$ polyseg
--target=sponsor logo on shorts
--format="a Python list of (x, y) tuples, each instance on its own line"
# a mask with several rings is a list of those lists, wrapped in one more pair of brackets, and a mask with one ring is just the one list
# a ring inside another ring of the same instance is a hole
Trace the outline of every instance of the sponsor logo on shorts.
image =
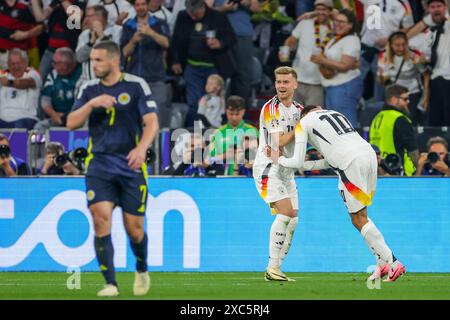
[(286, 192), (285, 188), (282, 186), (280, 186), (278, 190), (281, 195), (284, 195)]
[(88, 190), (87, 193), (87, 197), (88, 201), (92, 201), (95, 197), (95, 192), (92, 190)]

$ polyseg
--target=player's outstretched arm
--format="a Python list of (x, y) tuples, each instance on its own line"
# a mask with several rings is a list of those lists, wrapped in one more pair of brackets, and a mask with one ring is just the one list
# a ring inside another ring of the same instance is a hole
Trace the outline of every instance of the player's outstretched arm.
[(300, 123), (298, 123), (295, 129), (295, 144), (294, 153), (293, 157), (289, 158), (282, 156), (279, 158), (278, 163), (283, 166), (293, 168), (299, 168), (303, 167), (306, 152), (307, 140), (307, 136), (306, 131), (302, 128)]

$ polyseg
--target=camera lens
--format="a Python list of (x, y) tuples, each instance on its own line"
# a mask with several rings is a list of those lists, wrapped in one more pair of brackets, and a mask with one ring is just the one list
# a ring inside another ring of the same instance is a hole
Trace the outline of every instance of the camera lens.
[(59, 156), (55, 157), (54, 162), (55, 166), (61, 169), (68, 160), (68, 156), (67, 154), (63, 154), (61, 155), (57, 155)]
[(10, 156), (10, 149), (8, 145), (0, 145), (0, 157), (5, 158), (6, 158)]
[(430, 162), (432, 164), (436, 163), (439, 159), (439, 154), (435, 152), (430, 152), (427, 157), (428, 162)]

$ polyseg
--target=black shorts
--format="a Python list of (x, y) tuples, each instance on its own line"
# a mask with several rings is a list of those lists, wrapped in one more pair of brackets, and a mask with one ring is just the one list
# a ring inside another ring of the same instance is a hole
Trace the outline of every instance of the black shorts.
[(133, 177), (121, 176), (117, 175), (87, 176), (85, 180), (86, 184), (86, 190), (88, 206), (101, 201), (106, 201), (113, 202), (116, 206), (120, 206), (124, 212), (139, 216), (143, 216), (145, 215), (148, 192), (147, 186), (147, 182), (142, 173)]

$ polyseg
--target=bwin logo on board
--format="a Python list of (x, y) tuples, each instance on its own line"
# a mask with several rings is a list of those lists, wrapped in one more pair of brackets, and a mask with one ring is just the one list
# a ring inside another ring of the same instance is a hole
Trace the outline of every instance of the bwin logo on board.
[[(86, 194), (78, 190), (69, 190), (58, 194), (50, 201), (28, 227), (10, 247), (0, 247), (0, 268), (12, 267), (24, 262), (38, 244), (42, 244), (49, 255), (54, 261), (64, 266), (84, 266), (90, 263), (95, 259), (93, 221), (90, 213), (86, 205)], [(183, 268), (200, 269), (200, 211), (194, 200), (186, 193), (175, 190), (169, 190), (155, 197), (149, 195), (146, 216), (147, 221), (148, 247), (149, 252), (148, 261), (148, 266), (163, 266), (163, 258), (164, 218), (167, 212), (175, 210), (181, 214), (183, 219)], [(85, 216), (89, 223), (89, 233), (85, 241), (77, 247), (72, 247), (65, 245), (58, 234), (58, 224), (64, 213), (70, 210), (77, 210)], [(115, 249), (114, 263), (117, 268), (125, 268), (127, 264), (127, 246), (128, 242), (122, 221), (121, 209), (116, 209), (113, 214), (112, 239)], [(14, 208), (15, 199), (0, 199), (0, 224), (2, 219), (14, 219), (15, 215)]]

